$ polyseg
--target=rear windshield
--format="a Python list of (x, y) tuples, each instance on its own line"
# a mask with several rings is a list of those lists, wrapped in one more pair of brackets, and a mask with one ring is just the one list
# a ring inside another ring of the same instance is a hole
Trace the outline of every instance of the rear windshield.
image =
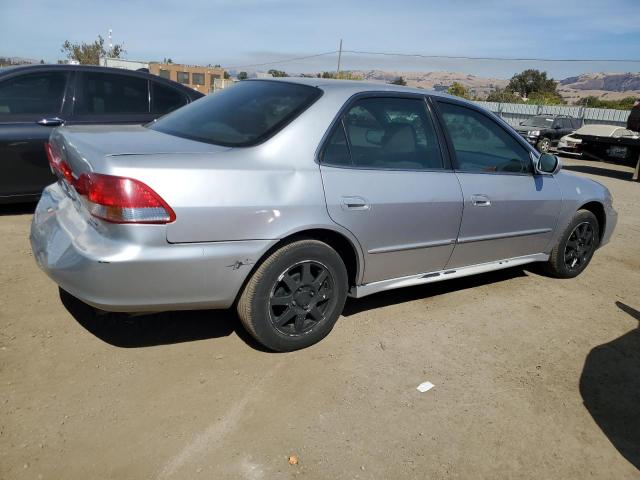
[(248, 146), (257, 144), (274, 134), (307, 108), (321, 95), (321, 91), (314, 87), (290, 83), (270, 81), (242, 81), (232, 86), (194, 102), (163, 117), (148, 127), (154, 130), (188, 139), (227, 146)]

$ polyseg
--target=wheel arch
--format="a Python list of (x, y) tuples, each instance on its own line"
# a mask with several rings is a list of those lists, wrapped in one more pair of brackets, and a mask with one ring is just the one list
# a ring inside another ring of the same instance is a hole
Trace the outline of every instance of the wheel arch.
[(346, 267), (350, 288), (358, 284), (363, 272), (364, 264), (363, 257), (355, 239), (351, 239), (348, 235), (344, 233), (331, 228), (323, 227), (309, 228), (292, 232), (282, 238), (272, 246), (256, 261), (251, 270), (247, 275), (243, 283), (236, 296), (236, 302), (244, 290), (246, 285), (260, 265), (274, 252), (284, 246), (299, 240), (309, 239), (322, 241), (332, 247), (342, 259)]
[(598, 222), (599, 230), (599, 241), (601, 241), (603, 237), (606, 226), (606, 215), (605, 211), (604, 206), (601, 202), (597, 201), (589, 201), (579, 207), (579, 210), (585, 210), (589, 211), (594, 214)]

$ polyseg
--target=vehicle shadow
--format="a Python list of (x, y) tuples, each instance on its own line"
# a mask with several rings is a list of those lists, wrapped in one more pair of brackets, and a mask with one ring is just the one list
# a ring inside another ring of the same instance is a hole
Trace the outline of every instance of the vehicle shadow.
[(101, 340), (113, 346), (124, 348), (139, 348), (226, 337), (236, 332), (241, 339), (250, 346), (258, 350), (264, 350), (243, 328), (234, 310), (203, 310), (179, 311), (133, 315), (118, 313), (98, 313), (93, 308), (66, 292), (60, 289), (60, 298), (65, 308), (81, 326)]
[(521, 266), (487, 273), (427, 284), (382, 292), (377, 294), (358, 299), (348, 298), (342, 316), (348, 316), (374, 309), (420, 299), (425, 299), (452, 292), (508, 280), (526, 275)]
[[(637, 328), (610, 342), (593, 348), (586, 358), (579, 385), (581, 395), (585, 406), (597, 424), (613, 445), (630, 463), (640, 470), (640, 328)], [(640, 311), (620, 302), (615, 302), (618, 307), (640, 323)]]
[(623, 180), (632, 180), (633, 173), (631, 172), (616, 170), (598, 166), (576, 165), (563, 165), (563, 169), (565, 170), (595, 175), (604, 176), (611, 178)]
[(12, 204), (0, 205), (0, 216), (2, 216), (32, 214), (34, 213), (37, 203), (33, 202), (27, 203), (20, 203)]

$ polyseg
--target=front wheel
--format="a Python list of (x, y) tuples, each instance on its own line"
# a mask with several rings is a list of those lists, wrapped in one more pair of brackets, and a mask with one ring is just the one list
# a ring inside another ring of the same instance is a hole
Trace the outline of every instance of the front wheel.
[(589, 263), (599, 243), (599, 224), (594, 214), (586, 210), (578, 210), (571, 222), (552, 251), (546, 269), (549, 274), (558, 278), (573, 278), (581, 273)]
[(551, 147), (551, 141), (547, 138), (541, 138), (537, 143), (537, 148), (540, 153), (548, 153)]
[(284, 246), (272, 253), (255, 271), (245, 287), (238, 302), (237, 308), (238, 314), (245, 328), (260, 344), (274, 351), (291, 351), (307, 347), (323, 339), (332, 329), (343, 309), (346, 299), (348, 284), (348, 278), (345, 264), (335, 250), (325, 243), (315, 240), (300, 240)]

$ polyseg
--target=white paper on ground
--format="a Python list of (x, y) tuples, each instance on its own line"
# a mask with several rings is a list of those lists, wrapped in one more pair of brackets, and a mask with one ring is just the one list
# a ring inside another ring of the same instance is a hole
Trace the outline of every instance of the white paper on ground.
[(423, 393), (428, 391), (434, 387), (434, 386), (435, 385), (428, 381), (426, 381), (417, 386), (417, 390)]

